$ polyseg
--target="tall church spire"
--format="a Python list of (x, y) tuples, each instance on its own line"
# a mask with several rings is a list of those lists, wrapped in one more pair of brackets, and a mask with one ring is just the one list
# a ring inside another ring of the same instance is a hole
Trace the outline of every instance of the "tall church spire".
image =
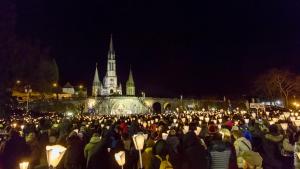
[(109, 50), (110, 52), (114, 52), (113, 43), (112, 35), (111, 33), (110, 39), (110, 43)]
[(101, 87), (101, 83), (99, 77), (98, 70), (97, 66), (99, 65), (96, 63), (96, 67), (94, 77), (92, 91), (92, 95), (95, 96), (99, 95), (100, 93)]
[(126, 83), (126, 95), (133, 96), (135, 95), (135, 86), (132, 73), (131, 66), (130, 68), (129, 75), (128, 79)]

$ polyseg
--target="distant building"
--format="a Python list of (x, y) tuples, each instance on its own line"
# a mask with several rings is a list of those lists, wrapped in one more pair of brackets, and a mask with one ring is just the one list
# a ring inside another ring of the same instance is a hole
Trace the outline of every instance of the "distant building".
[[(97, 63), (96, 66), (93, 83), (92, 90), (92, 95), (95, 96), (105, 96), (118, 95), (122, 95), (122, 86), (120, 82), (118, 85), (118, 80), (116, 72), (116, 65), (115, 52), (113, 46), (113, 42), (112, 37), (111, 35), (108, 54), (107, 67), (107, 71), (105, 76), (103, 80), (103, 85), (101, 82), (99, 76), (98, 68), (97, 67)], [(135, 88), (131, 70), (130, 71), (129, 78), (126, 84), (126, 95), (134, 96), (135, 94)]]
[(63, 86), (62, 91), (63, 93), (68, 94), (74, 95), (75, 94), (75, 90), (73, 86), (68, 82)]

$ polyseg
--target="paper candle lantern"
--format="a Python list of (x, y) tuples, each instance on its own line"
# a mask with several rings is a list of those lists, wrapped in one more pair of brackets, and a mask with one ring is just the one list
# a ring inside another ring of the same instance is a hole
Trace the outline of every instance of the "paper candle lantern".
[(217, 120), (213, 120), (213, 123), (216, 124), (217, 124)]
[(206, 117), (205, 120), (206, 123), (210, 122), (209, 121), (209, 117)]
[(255, 120), (256, 117), (256, 113), (252, 113), (252, 116)]
[(183, 126), (183, 134), (186, 134), (189, 130), (189, 126)]
[(197, 127), (195, 131), (194, 131), (197, 136), (199, 136), (200, 132), (201, 132), (201, 128), (199, 127)]
[(49, 167), (51, 166), (55, 168), (59, 163), (63, 156), (66, 150), (66, 148), (60, 145), (55, 145), (51, 146), (46, 146), (46, 150), (47, 160)]
[(278, 122), (279, 119), (277, 118), (273, 118), (271, 119), (275, 122), (274, 123)]
[(163, 140), (167, 140), (168, 134), (166, 133), (162, 133), (162, 138)]
[(145, 121), (143, 124), (144, 129), (145, 128), (147, 127), (147, 123)]
[(296, 119), (295, 117), (290, 117), (290, 119), (293, 123)]
[(282, 129), (286, 131), (288, 127), (288, 124), (286, 123), (282, 123), (280, 124), (282, 128)]
[(218, 119), (218, 122), (221, 123), (222, 123), (222, 119)]
[(144, 134), (137, 134), (132, 136), (135, 148), (137, 149), (135, 150), (142, 150), (144, 145), (144, 141), (145, 139)]
[(295, 120), (295, 122), (294, 120), (295, 126), (300, 127), (300, 120)]
[(29, 163), (30, 162), (23, 162), (19, 163), (19, 165), (20, 169), (28, 169)]
[(245, 119), (245, 123), (248, 124), (249, 123), (249, 119)]
[(288, 117), (290, 117), (290, 112), (284, 112), (284, 116), (287, 120)]
[(144, 136), (144, 140), (147, 140), (148, 138), (148, 134), (143, 134)]
[(123, 167), (126, 161), (125, 158), (125, 151), (121, 151), (115, 154), (115, 159), (117, 162), (119, 166)]

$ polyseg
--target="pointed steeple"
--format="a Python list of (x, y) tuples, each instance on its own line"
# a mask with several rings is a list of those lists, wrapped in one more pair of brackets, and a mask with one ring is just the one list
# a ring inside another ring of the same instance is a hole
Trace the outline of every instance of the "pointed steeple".
[(135, 86), (132, 73), (131, 66), (130, 68), (129, 75), (128, 79), (126, 83), (126, 95), (133, 96), (135, 95)]
[(97, 64), (96, 62), (96, 67), (94, 77), (92, 89), (92, 95), (95, 96), (99, 95), (101, 91), (100, 92), (101, 88), (101, 83), (99, 77), (97, 65)]
[(112, 52), (114, 51), (113, 44), (112, 33), (110, 37), (110, 42), (109, 51)]
[(131, 67), (130, 65), (129, 77), (127, 83), (134, 85), (134, 82), (132, 72)]
[(93, 83), (95, 84), (96, 83), (100, 83), (99, 75), (98, 74), (98, 70), (97, 65), (98, 65), (96, 62), (96, 67), (94, 76), (94, 80)]

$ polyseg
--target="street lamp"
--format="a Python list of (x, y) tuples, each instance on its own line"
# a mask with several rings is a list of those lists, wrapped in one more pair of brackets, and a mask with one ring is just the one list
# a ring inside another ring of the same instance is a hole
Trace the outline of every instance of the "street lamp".
[(30, 94), (32, 91), (31, 87), (29, 86), (31, 85), (26, 85), (25, 88), (25, 93), (27, 93), (27, 100), (26, 111), (28, 114), (29, 110), (29, 100)]
[(66, 148), (60, 145), (55, 145), (51, 146), (46, 146), (46, 150), (47, 160), (49, 168), (53, 168), (57, 167), (57, 166), (62, 158), (66, 150)]
[(140, 167), (143, 168), (142, 159), (141, 150), (143, 149), (144, 145), (145, 138), (143, 133), (139, 133), (137, 134), (132, 136), (135, 148), (137, 148), (135, 149), (139, 151), (139, 153)]
[(52, 84), (52, 88), (53, 87), (55, 91), (56, 98), (58, 101), (58, 91), (57, 90), (58, 84), (56, 82)]

